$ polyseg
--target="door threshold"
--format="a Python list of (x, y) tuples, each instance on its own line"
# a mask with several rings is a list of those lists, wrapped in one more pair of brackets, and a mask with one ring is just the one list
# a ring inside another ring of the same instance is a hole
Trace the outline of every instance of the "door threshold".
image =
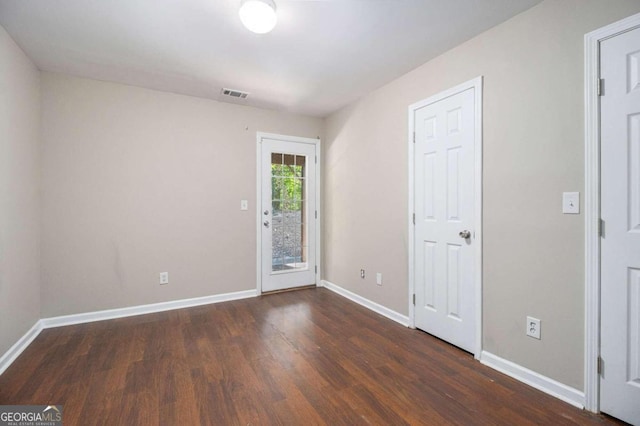
[(269, 295), (277, 294), (286, 292), (290, 292), (300, 290), (304, 290), (316, 288), (318, 286), (315, 284), (310, 284), (312, 285), (308, 285), (296, 287), (291, 287), (291, 288), (275, 290), (263, 292), (261, 294), (262, 296)]

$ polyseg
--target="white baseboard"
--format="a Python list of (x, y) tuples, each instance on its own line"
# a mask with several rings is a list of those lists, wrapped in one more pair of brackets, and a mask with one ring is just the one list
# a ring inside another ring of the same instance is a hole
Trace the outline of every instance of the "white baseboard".
[(28, 331), (6, 352), (0, 358), (0, 376), (15, 360), (31, 343), (39, 334), (43, 329), (41, 320), (38, 320), (29, 331)]
[(369, 309), (377, 313), (401, 324), (407, 327), (409, 326), (409, 320), (408, 316), (403, 315), (397, 312), (379, 304), (354, 293), (326, 280), (322, 280), (320, 285), (344, 297)]
[(257, 290), (249, 290), (208, 296), (143, 305), (77, 314), (47, 318), (41, 319), (43, 328), (50, 328), (105, 320), (158, 312), (204, 305), (248, 298), (257, 297)]
[(480, 359), (481, 363), (505, 374), (528, 385), (577, 407), (583, 410), (585, 402), (585, 393), (566, 385), (512, 362), (485, 351), (482, 351)]

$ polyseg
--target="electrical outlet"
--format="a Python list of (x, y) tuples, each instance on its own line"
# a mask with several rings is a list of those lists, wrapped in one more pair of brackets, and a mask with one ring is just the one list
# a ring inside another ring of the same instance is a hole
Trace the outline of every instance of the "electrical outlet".
[(360, 271), (360, 276), (363, 280), (365, 277), (365, 271), (366, 270), (362, 269)]
[(168, 284), (169, 282), (169, 277), (168, 272), (161, 272), (160, 275), (160, 284), (163, 285)]
[(376, 273), (376, 284), (380, 286), (382, 285), (382, 273)]
[(527, 327), (526, 334), (531, 337), (540, 340), (541, 338), (541, 322), (539, 319), (527, 316)]
[(241, 200), (241, 204), (240, 209), (244, 211), (248, 210), (248, 200)]

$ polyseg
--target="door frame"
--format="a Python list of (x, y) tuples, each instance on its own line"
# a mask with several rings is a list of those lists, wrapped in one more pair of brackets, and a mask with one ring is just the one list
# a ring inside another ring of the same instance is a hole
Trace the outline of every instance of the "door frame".
[(414, 244), (415, 240), (414, 213), (414, 193), (415, 189), (414, 172), (415, 151), (414, 146), (414, 115), (417, 110), (441, 100), (472, 88), (474, 89), (474, 120), (475, 124), (474, 135), (474, 178), (475, 182), (474, 227), (476, 247), (474, 263), (474, 283), (476, 287), (476, 337), (474, 357), (479, 360), (482, 352), (482, 198), (482, 101), (483, 75), (470, 80), (411, 105), (408, 108), (408, 181), (409, 185), (408, 208), (408, 266), (409, 292), (408, 296), (409, 314), (409, 328), (415, 328), (415, 307), (413, 303), (413, 297), (415, 293), (415, 259)]
[(315, 146), (315, 155), (316, 169), (315, 178), (316, 192), (315, 201), (317, 216), (315, 219), (316, 256), (315, 273), (316, 286), (320, 286), (321, 268), (321, 159), (321, 141), (319, 136), (315, 139), (311, 138), (285, 135), (263, 132), (256, 132), (256, 139), (256, 233), (256, 289), (258, 295), (262, 294), (262, 195), (262, 152), (261, 148), (263, 139), (272, 139), (289, 142), (311, 144)]
[(585, 409), (598, 413), (601, 405), (599, 403), (600, 389), (598, 367), (598, 361), (600, 354), (600, 311), (601, 301), (600, 297), (601, 253), (600, 228), (600, 186), (601, 182), (600, 167), (600, 97), (599, 93), (600, 79), (600, 42), (636, 28), (640, 27), (640, 13), (639, 13), (586, 34), (584, 38), (584, 53), (585, 57), (584, 70), (585, 135), (585, 329), (584, 379), (585, 397)]

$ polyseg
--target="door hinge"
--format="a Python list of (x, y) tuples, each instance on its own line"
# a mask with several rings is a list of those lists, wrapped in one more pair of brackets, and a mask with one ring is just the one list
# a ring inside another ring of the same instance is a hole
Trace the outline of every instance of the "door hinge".
[(317, 264), (315, 267), (315, 272), (317, 275), (318, 269)]
[(599, 356), (598, 355), (597, 362), (597, 374), (602, 374), (603, 366), (603, 361), (601, 357)]
[(605, 80), (601, 78), (599, 78), (597, 84), (597, 95), (599, 96), (603, 96), (604, 94), (604, 88)]
[(415, 213), (413, 213), (412, 217), (412, 221), (415, 226), (416, 221), (415, 223)]
[(412, 300), (414, 307), (416, 303), (416, 294), (413, 294)]
[(416, 135), (414, 131), (413, 133), (413, 141), (414, 145), (416, 141)]
[(599, 219), (598, 224), (598, 234), (601, 239), (604, 235), (604, 223), (603, 219)]
[(315, 157), (315, 164), (317, 164), (317, 154)]
[(316, 209), (315, 214), (315, 219), (319, 218), (318, 217), (318, 213)]

